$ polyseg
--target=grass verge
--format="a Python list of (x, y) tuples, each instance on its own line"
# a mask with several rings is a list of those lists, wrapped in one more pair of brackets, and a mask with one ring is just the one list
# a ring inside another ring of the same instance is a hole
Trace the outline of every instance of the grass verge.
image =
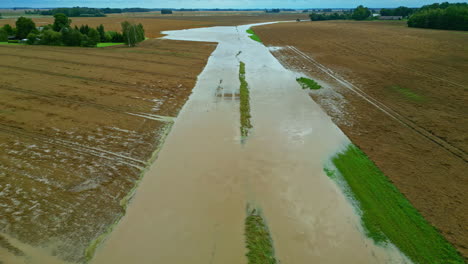
[(318, 83), (311, 79), (303, 77), (299, 77), (301, 78), (297, 78), (296, 80), (301, 86), (304, 90), (305, 89), (317, 90), (323, 87), (318, 84)]
[(425, 100), (426, 99), (422, 96), (418, 94), (407, 88), (406, 88), (396, 85), (392, 86), (389, 88), (397, 92), (406, 98), (412, 101), (419, 102), (421, 102)]
[(17, 43), (5, 42), (0, 42), (0, 45), (26, 45), (22, 43)]
[(245, 79), (245, 63), (241, 62), (240, 63), (239, 73), (240, 87), (240, 124), (241, 136), (244, 137), (248, 136), (249, 131), (252, 127), (252, 125), (250, 119), (251, 118), (250, 111), (250, 97), (248, 85), (247, 81)]
[(274, 250), (272, 240), (268, 228), (265, 223), (265, 222), (257, 210), (253, 209), (253, 210), (249, 212), (247, 217), (245, 221), (245, 231), (246, 241), (248, 252), (246, 255), (248, 260), (248, 264), (276, 264), (277, 262), (274, 256)]
[(251, 35), (249, 36), (252, 40), (262, 43), (262, 42), (259, 36), (255, 34), (255, 33), (251, 28), (246, 31), (246, 32)]
[(341, 181), (337, 178), (342, 178), (346, 185), (343, 189), (349, 189), (352, 197), (357, 202), (361, 212), (362, 222), (367, 235), (378, 244), (392, 243), (415, 263), (432, 264), (451, 263), (465, 263), (453, 246), (444, 239), (434, 227), (430, 225), (378, 168), (359, 148), (351, 144), (342, 152), (333, 157), (332, 161), (337, 170), (337, 172), (329, 168), (325, 169), (326, 174), (337, 182)]
[(124, 45), (124, 43), (98, 43), (97, 46), (98, 48), (102, 48), (112, 46), (120, 45)]

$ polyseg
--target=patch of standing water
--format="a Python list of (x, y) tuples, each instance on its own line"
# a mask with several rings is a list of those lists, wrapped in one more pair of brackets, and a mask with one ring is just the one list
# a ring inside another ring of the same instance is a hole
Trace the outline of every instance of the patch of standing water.
[[(277, 259), (284, 263), (410, 263), (394, 246), (378, 247), (362, 233), (359, 217), (340, 189), (324, 174), (323, 167), (331, 155), (350, 142), (323, 111), (302, 90), (297, 83), (295, 73), (286, 70), (263, 45), (250, 39), (245, 31), (255, 24), (236, 27), (216, 27), (164, 32), (167, 39), (215, 42), (219, 43), (201, 74), (190, 98), (182, 110), (165, 142), (157, 161), (145, 175), (125, 216), (113, 232), (98, 250), (93, 263), (185, 263), (198, 264), (215, 263), (232, 264), (247, 263), (244, 233), (244, 224), (247, 203), (260, 208), (270, 230)], [(239, 60), (246, 63), (246, 80), (249, 85), (252, 129), (245, 144), (240, 143), (239, 100), (217, 100), (220, 92), (234, 94), (239, 92)]]

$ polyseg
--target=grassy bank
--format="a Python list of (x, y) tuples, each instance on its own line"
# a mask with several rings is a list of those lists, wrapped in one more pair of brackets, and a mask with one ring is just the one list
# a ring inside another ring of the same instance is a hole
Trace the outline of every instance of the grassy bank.
[(249, 36), (251, 39), (256, 41), (262, 43), (262, 42), (259, 36), (255, 34), (255, 33), (251, 28), (246, 31), (246, 32), (251, 35)]
[(245, 221), (245, 231), (246, 241), (248, 252), (246, 255), (248, 260), (248, 264), (276, 264), (277, 262), (274, 256), (274, 250), (271, 237), (268, 228), (260, 214), (254, 209), (249, 213)]
[(97, 46), (99, 48), (107, 47), (112, 46), (120, 45), (124, 45), (126, 43), (98, 43)]
[(318, 90), (318, 89), (322, 88), (318, 83), (311, 79), (303, 77), (299, 77), (301, 78), (297, 78), (296, 80), (301, 86), (304, 89)]
[(338, 182), (345, 182), (345, 190), (349, 188), (352, 198), (358, 202), (362, 215), (362, 221), (367, 235), (378, 244), (392, 243), (396, 246), (415, 263), (429, 264), (464, 263), (462, 259), (453, 246), (444, 239), (433, 226), (432, 227), (376, 166), (359, 148), (353, 145), (349, 145), (346, 150), (333, 157), (332, 161), (337, 171), (329, 168), (325, 169), (326, 174)]
[(252, 126), (250, 119), (251, 118), (250, 111), (250, 96), (247, 82), (245, 79), (245, 63), (241, 62), (240, 63), (239, 73), (240, 87), (240, 124), (241, 136), (244, 137), (248, 136), (249, 130)]

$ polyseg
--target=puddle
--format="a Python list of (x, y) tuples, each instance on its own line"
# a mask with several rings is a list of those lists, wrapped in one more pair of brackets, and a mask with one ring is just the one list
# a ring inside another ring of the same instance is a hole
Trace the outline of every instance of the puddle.
[[(209, 263), (236, 264), (247, 263), (244, 236), (244, 224), (247, 203), (260, 207), (273, 237), (276, 258), (283, 263), (405, 263), (405, 258), (393, 247), (379, 247), (363, 235), (358, 217), (340, 190), (323, 172), (323, 166), (330, 156), (350, 142), (326, 114), (302, 90), (296, 80), (296, 74), (285, 69), (263, 45), (250, 39), (245, 31), (253, 25), (235, 27), (216, 27), (164, 32), (168, 39), (220, 42), (201, 75), (189, 100), (180, 113), (160, 153), (157, 161), (145, 175), (123, 219), (97, 252), (92, 263), (137, 263), (205, 264)], [(241, 145), (239, 100), (232, 100), (239, 92), (239, 60), (246, 64), (246, 80), (249, 85), (252, 129), (245, 143)], [(229, 100), (219, 100), (225, 94)]]

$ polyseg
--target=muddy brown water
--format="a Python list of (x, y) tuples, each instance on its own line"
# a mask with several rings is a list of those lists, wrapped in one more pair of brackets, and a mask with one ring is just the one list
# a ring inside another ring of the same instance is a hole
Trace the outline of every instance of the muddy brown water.
[[(217, 27), (165, 32), (169, 39), (218, 42), (219, 44), (199, 78), (193, 93), (177, 119), (158, 158), (141, 182), (125, 216), (99, 248), (92, 263), (96, 264), (117, 263), (181, 263), (204, 264), (211, 263), (236, 264), (247, 263), (244, 239), (244, 224), (247, 203), (260, 208), (271, 231), (277, 258), (283, 263), (410, 263), (393, 245), (377, 246), (363, 234), (359, 218), (352, 205), (340, 190), (323, 172), (323, 168), (333, 154), (350, 142), (331, 120), (295, 81), (297, 74), (286, 69), (273, 57), (265, 46), (250, 39), (245, 31), (251, 26), (235, 27)], [(246, 64), (246, 79), (249, 84), (252, 121), (253, 128), (245, 142), (241, 143), (239, 118), (239, 103), (235, 96), (239, 89), (239, 60)]]

